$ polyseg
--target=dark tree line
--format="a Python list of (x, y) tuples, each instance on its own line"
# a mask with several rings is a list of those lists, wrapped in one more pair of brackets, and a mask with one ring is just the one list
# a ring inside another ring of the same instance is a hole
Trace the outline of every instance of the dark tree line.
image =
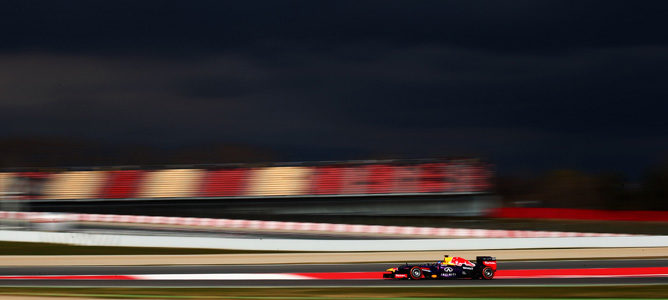
[(601, 174), (589, 174), (574, 170), (558, 170), (549, 172), (535, 178), (499, 177), (497, 187), (498, 193), (503, 197), (505, 206), (514, 206), (569, 208), (643, 210), (668, 210), (668, 163), (649, 169), (637, 183), (629, 183), (622, 174), (609, 173)]

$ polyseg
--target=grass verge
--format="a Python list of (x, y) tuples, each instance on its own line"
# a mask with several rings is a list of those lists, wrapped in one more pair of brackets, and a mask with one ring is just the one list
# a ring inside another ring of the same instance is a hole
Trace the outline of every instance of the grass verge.
[(538, 299), (560, 299), (569, 298), (590, 299), (594, 298), (599, 299), (632, 299), (665, 298), (668, 293), (668, 284), (662, 285), (600, 286), (559, 286), (537, 287), (423, 287), (419, 288), (403, 287), (366, 287), (344, 288), (260, 288), (256, 287), (248, 288), (70, 288), (64, 287), (58, 288), (24, 287), (0, 287), (0, 295), (58, 297), (118, 298), (133, 299), (340, 299), (344, 298), (353, 299), (399, 299), (430, 298), (434, 299), (453, 298), (469, 299), (473, 298)]

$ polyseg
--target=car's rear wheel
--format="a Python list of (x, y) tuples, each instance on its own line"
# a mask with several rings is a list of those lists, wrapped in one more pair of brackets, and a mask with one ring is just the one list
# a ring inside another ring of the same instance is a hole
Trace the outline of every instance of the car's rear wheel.
[(492, 268), (488, 267), (484, 267), (481, 272), (482, 278), (488, 280), (493, 278), (494, 276), (494, 271)]
[(412, 279), (416, 280), (421, 278), (422, 276), (422, 270), (418, 267), (417, 266), (410, 269), (410, 275), (411, 279)]

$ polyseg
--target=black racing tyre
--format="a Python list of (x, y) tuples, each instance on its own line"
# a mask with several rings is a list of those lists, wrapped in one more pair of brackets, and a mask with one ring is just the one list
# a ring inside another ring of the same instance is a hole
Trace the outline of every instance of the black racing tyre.
[(492, 279), (494, 276), (494, 270), (490, 267), (484, 267), (481, 271), (482, 278), (488, 280)]
[(416, 266), (411, 268), (409, 274), (410, 274), (410, 278), (416, 280), (421, 279), (422, 275), (422, 270), (418, 267)]

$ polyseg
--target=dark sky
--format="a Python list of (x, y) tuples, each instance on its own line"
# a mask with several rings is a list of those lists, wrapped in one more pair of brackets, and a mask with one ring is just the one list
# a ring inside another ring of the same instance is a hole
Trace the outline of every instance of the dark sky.
[(108, 143), (143, 143), (167, 148), (209, 143), (245, 144), (276, 150), (284, 160), (360, 159), (377, 156), (418, 158), (451, 155), (480, 156), (495, 162), (501, 172), (533, 172), (556, 168), (575, 168), (590, 171), (621, 171), (633, 176), (668, 157), (668, 126), (666, 121), (668, 88), (668, 3), (661, 1), (321, 1), (20, 1), (0, 1), (0, 138), (33, 136), (81, 138)]

